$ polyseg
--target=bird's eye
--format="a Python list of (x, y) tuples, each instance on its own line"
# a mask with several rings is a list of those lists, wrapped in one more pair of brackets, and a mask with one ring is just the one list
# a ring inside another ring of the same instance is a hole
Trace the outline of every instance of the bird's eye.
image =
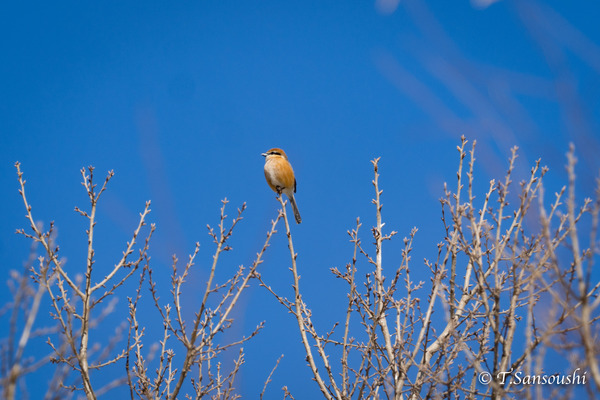
[(281, 155), (281, 153), (274, 151), (273, 151), (269, 154), (274, 155)]

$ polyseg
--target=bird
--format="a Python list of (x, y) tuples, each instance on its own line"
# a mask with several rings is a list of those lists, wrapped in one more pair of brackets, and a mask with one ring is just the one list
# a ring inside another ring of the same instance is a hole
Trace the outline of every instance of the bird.
[(299, 225), (302, 221), (294, 196), (296, 189), (296, 181), (294, 172), (286, 154), (281, 148), (273, 148), (262, 154), (265, 159), (264, 172), (266, 180), (271, 189), (279, 195), (283, 193), (287, 195), (293, 210), (296, 221)]

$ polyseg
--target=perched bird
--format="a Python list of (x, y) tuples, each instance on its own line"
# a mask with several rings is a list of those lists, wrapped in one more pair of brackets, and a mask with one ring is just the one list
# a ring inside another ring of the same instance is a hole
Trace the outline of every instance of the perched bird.
[(264, 173), (268, 184), (272, 190), (281, 195), (281, 193), (285, 193), (288, 197), (293, 210), (296, 222), (299, 224), (301, 223), (301, 217), (295, 201), (294, 194), (296, 191), (296, 181), (292, 167), (284, 151), (278, 148), (273, 148), (262, 154), (265, 158)]

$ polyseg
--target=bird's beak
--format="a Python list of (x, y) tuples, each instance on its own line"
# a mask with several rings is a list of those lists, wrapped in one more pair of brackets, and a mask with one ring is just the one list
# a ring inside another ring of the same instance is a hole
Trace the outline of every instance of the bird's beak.
[(268, 156), (267, 155), (267, 153), (262, 153), (261, 155), (264, 157)]

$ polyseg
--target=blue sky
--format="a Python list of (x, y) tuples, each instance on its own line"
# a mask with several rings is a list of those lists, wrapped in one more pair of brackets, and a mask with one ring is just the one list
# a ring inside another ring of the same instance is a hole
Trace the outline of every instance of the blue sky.
[[(114, 264), (147, 199), (153, 202), (150, 220), (158, 225), (151, 249), (155, 269), (167, 274), (172, 253), (184, 260), (198, 240), (201, 244), (200, 260), (185, 294), (190, 316), (195, 310), (213, 249), (204, 226), (217, 224), (221, 198), (229, 198), (229, 216), (245, 201), (249, 208), (231, 243), (235, 251), (223, 258), (223, 269), (250, 264), (279, 205), (264, 181), (262, 152), (274, 146), (285, 149), (294, 167), (298, 184), (297, 200), (304, 223), (293, 227), (306, 299), (327, 331), (346, 301), (338, 292), (344, 287), (329, 273), (329, 267), (343, 267), (353, 255), (346, 233), (361, 216), (365, 242), (373, 221), (371, 159), (381, 156), (384, 215), (389, 230), (398, 230), (400, 239), (418, 226), (414, 264), (434, 255), (436, 243), (443, 239), (439, 202), (444, 182), (454, 183), (460, 135), (478, 141), (478, 187), (504, 174), (511, 146), (519, 146), (518, 176), (523, 177), (537, 158), (550, 167), (548, 194), (565, 183), (564, 155), (571, 141), (578, 147), (580, 196), (592, 196), (592, 184), (599, 171), (600, 51), (600, 6), (590, 1), (501, 1), (488, 5), (481, 1), (383, 1), (376, 2), (268, 1), (257, 3), (228, 2), (35, 2), (0, 4), (0, 187), (4, 188), (1, 199), (0, 252), (5, 277), (28, 257), (28, 242), (13, 231), (26, 225), (22, 203), (18, 196), (14, 161), (20, 161), (28, 183), (29, 197), (36, 220), (57, 222), (61, 250), (73, 272), (81, 270), (85, 259), (85, 223), (72, 209), (87, 206), (78, 169), (88, 165), (96, 166), (99, 180), (110, 169), (116, 173), (100, 206), (97, 241), (98, 269)], [(315, 393), (292, 317), (260, 288), (250, 288), (240, 309), (236, 334), (248, 333), (260, 320), (268, 321), (264, 332), (247, 345), (247, 368), (243, 370), (240, 391), (250, 398), (262, 390), (262, 384), (280, 353), (285, 353), (270, 390), (277, 398), (283, 385), (302, 398)], [(263, 263), (264, 274), (283, 292), (290, 291), (287, 248), (281, 228)], [(398, 263), (400, 240), (388, 252), (391, 264)], [(148, 322), (158, 317), (146, 296)], [(124, 308), (126, 291), (119, 292), (120, 304)], [(113, 326), (99, 329), (100, 337)]]

